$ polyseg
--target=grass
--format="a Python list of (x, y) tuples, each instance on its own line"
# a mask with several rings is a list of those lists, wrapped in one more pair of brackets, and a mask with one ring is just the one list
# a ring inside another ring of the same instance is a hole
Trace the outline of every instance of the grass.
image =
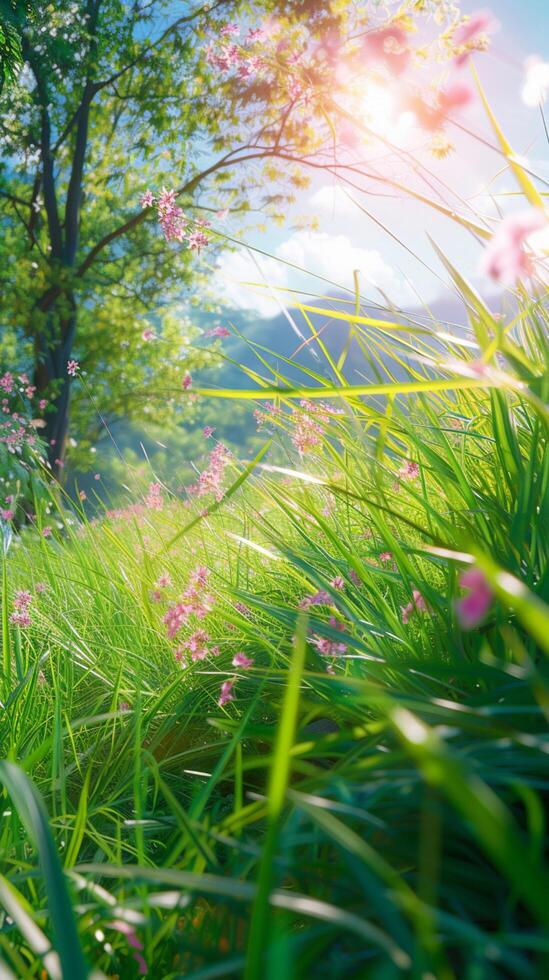
[[(164, 488), (162, 508), (129, 509), (94, 522), (53, 494), (51, 541), (26, 530), (8, 549), (3, 565), (0, 781), (3, 786), (0, 973), (3, 977), (134, 977), (143, 972), (165, 978), (341, 978), (465, 980), (542, 977), (549, 971), (546, 840), (549, 592), (548, 326), (543, 294), (519, 292), (513, 315), (500, 321), (447, 262), (470, 321), (454, 337), (439, 323), (404, 329), (341, 309), (335, 319), (349, 341), (335, 363), (303, 306), (301, 313), (324, 363), (314, 372), (292, 364), (290, 385), (275, 354), (251, 344), (258, 361), (247, 391), (203, 391), (210, 397), (254, 399), (265, 431), (265, 447), (255, 460), (229, 463), (222, 500), (190, 503)], [(196, 626), (205, 628), (220, 655), (195, 662), (178, 660), (173, 652), (191, 626), (169, 641), (162, 619), (199, 564), (208, 566), (211, 611)], [(477, 628), (465, 632), (457, 614), (461, 573), (473, 564), (482, 570), (494, 599)], [(32, 626), (21, 630), (8, 621), (16, 589), (32, 591)], [(355, 386), (345, 375), (349, 346), (362, 350), (366, 380)], [(220, 685), (235, 678), (233, 700), (219, 707)], [(254, 660), (249, 668), (231, 665), (237, 651)], [(153, 602), (157, 580), (166, 572), (171, 582)], [(320, 591), (327, 593), (322, 603), (302, 601)]]

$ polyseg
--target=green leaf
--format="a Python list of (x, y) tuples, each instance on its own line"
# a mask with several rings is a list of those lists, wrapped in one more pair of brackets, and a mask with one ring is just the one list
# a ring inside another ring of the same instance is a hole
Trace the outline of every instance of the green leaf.
[(64, 980), (88, 980), (88, 971), (82, 951), (65, 879), (48, 823), (48, 817), (41, 797), (31, 781), (21, 769), (11, 762), (0, 761), (0, 778), (11, 797), (23, 826), (37, 850), (41, 866), (48, 899), (48, 906)]

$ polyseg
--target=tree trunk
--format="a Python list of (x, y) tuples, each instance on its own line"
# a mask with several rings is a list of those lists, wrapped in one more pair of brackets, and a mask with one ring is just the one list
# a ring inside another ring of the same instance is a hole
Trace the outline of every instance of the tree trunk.
[(76, 308), (74, 295), (59, 297), (66, 310), (67, 300), (73, 311), (69, 318), (60, 319), (56, 314), (56, 301), (49, 310), (50, 327), (36, 337), (34, 382), (38, 395), (47, 399), (49, 403), (45, 416), (46, 426), (42, 433), (47, 445), (47, 457), (53, 476), (62, 482), (63, 465), (68, 431), (71, 379), (67, 373), (67, 363), (71, 358), (76, 330)]

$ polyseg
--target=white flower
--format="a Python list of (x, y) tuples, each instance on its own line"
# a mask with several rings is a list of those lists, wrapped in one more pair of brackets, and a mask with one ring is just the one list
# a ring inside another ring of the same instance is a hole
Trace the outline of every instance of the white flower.
[(543, 61), (538, 56), (534, 55), (526, 59), (525, 66), (526, 70), (525, 79), (522, 91), (522, 100), (528, 106), (535, 107), (541, 104), (545, 101), (547, 91), (549, 88), (549, 63)]

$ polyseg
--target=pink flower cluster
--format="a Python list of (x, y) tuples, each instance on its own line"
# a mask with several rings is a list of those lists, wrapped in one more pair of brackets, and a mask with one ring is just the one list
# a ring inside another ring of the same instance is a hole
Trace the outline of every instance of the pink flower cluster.
[(166, 242), (186, 240), (190, 249), (198, 253), (210, 243), (208, 238), (203, 229), (208, 226), (208, 222), (202, 219), (193, 221), (189, 229), (189, 220), (180, 207), (176, 204), (177, 192), (163, 188), (157, 200), (150, 189), (143, 194), (140, 203), (143, 208), (156, 207), (158, 217)]
[(25, 628), (30, 626), (32, 622), (30, 611), (30, 607), (33, 600), (32, 593), (22, 590), (16, 592), (13, 603), (14, 609), (9, 618), (12, 625), (16, 625)]
[(182, 659), (185, 653), (189, 654), (192, 661), (194, 662), (205, 659), (208, 655), (217, 656), (221, 653), (218, 646), (208, 647), (211, 641), (209, 634), (203, 629), (198, 629), (188, 637), (185, 641), (181, 643), (176, 652), (176, 659)]
[(466, 64), (472, 52), (485, 50), (488, 42), (487, 34), (496, 29), (497, 25), (490, 11), (478, 10), (470, 15), (468, 19), (457, 27), (453, 34), (453, 42), (459, 49), (454, 61), (457, 68)]
[(188, 586), (181, 598), (168, 609), (163, 620), (167, 630), (168, 638), (173, 639), (183, 626), (187, 624), (192, 616), (202, 620), (212, 609), (214, 604), (213, 596), (204, 592), (209, 576), (209, 570), (204, 566), (198, 566), (191, 574)]
[(7, 394), (11, 394), (14, 389), (15, 380), (11, 372), (7, 371), (0, 378), (0, 388)]
[(320, 590), (312, 595), (306, 596), (299, 602), (298, 607), (299, 609), (306, 610), (316, 605), (333, 605), (333, 600), (330, 594), (324, 590)]
[[(46, 409), (48, 403), (46, 399), (40, 398), (36, 406), (29, 406), (26, 400), (32, 400), (36, 393), (36, 386), (31, 383), (27, 374), (23, 373), (16, 376), (10, 371), (5, 371), (0, 377), (0, 390), (3, 394), (0, 400), (0, 411), (4, 417), (0, 422), (0, 442), (5, 445), (9, 453), (24, 458), (26, 448), (35, 452), (41, 447), (36, 435), (36, 429), (45, 426), (44, 421), (36, 416)], [(13, 519), (4, 515), (5, 520)], [(10, 507), (4, 510), (14, 510)]]
[[(317, 649), (321, 656), (333, 659), (344, 655), (347, 651), (348, 645), (344, 642), (333, 640), (315, 633), (309, 636), (309, 642)], [(344, 632), (346, 627), (345, 623), (333, 616), (329, 618), (328, 624), (331, 628), (339, 632)], [(333, 665), (326, 668), (329, 673), (334, 673)]]
[(224, 491), (222, 485), (225, 469), (231, 458), (231, 453), (224, 444), (220, 442), (216, 446), (210, 455), (208, 467), (200, 474), (198, 482), (188, 488), (188, 492), (193, 496), (201, 497), (212, 493), (218, 502), (224, 497)]
[(412, 594), (413, 598), (407, 605), (401, 608), (401, 614), (402, 622), (405, 626), (409, 623), (411, 616), (415, 613), (428, 613), (429, 611), (424, 598), (420, 592), (416, 589), (414, 589)]
[(399, 476), (401, 480), (414, 480), (418, 478), (420, 470), (419, 469), (419, 465), (415, 462), (408, 460), (406, 460), (400, 468), (399, 471)]
[(292, 441), (299, 453), (303, 455), (319, 444), (325, 431), (325, 426), (329, 423), (332, 416), (342, 414), (342, 410), (336, 408), (323, 402), (316, 404), (310, 400), (302, 399), (299, 404), (299, 408), (293, 410), (293, 419), (295, 426), (292, 436)]
[(249, 46), (266, 40), (267, 34), (261, 29), (251, 29), (239, 45), (230, 39), (240, 37), (240, 27), (235, 24), (228, 24), (220, 29), (220, 40), (211, 40), (206, 49), (206, 62), (213, 68), (222, 73), (227, 73), (234, 70), (239, 78), (246, 79), (256, 76), (265, 68), (264, 62), (260, 56), (248, 50)]
[(258, 409), (254, 410), (254, 416), (258, 429), (262, 429), (264, 425), (269, 423), (270, 419), (281, 414), (280, 408), (272, 402), (265, 402), (262, 410)]
[(148, 492), (145, 498), (145, 505), (147, 509), (159, 511), (163, 510), (164, 503), (161, 484), (153, 481), (149, 486)]

